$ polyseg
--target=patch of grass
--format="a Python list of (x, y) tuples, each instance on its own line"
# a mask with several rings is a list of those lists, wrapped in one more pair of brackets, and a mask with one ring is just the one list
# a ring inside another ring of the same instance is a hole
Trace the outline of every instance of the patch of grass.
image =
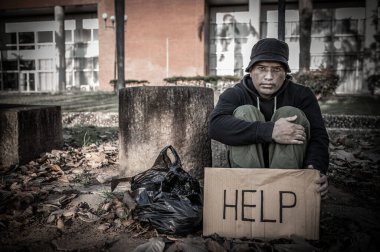
[[(116, 94), (112, 92), (78, 92), (76, 93), (54, 94), (10, 94), (8, 93), (0, 94), (0, 103), (15, 104), (46, 105), (56, 105), (61, 106), (63, 112), (118, 112), (118, 98)], [(325, 98), (319, 102), (323, 114), (331, 114), (365, 115), (380, 115), (380, 110), (377, 108), (380, 107), (380, 95), (336, 95)]]
[(122, 201), (124, 192), (117, 192), (113, 191), (115, 192), (107, 191), (103, 191), (102, 190), (101, 195), (105, 200), (106, 202), (110, 202), (114, 199), (116, 198), (121, 201)]
[(118, 112), (118, 98), (116, 94), (112, 92), (78, 92), (76, 93), (52, 94), (10, 94), (8, 93), (0, 94), (0, 103), (13, 104), (43, 105), (52, 105), (61, 106), (62, 112)]
[(70, 137), (64, 141), (68, 143), (73, 146), (82, 147), (88, 146), (94, 144), (98, 146), (104, 142), (108, 142), (113, 143), (118, 141), (118, 127), (104, 127), (86, 126), (81, 127), (64, 128), (65, 132), (64, 137)]
[(73, 180), (74, 183), (79, 183), (83, 185), (85, 187), (87, 187), (91, 185), (91, 182), (92, 174), (86, 170), (84, 170), (83, 173), (79, 174), (76, 175)]

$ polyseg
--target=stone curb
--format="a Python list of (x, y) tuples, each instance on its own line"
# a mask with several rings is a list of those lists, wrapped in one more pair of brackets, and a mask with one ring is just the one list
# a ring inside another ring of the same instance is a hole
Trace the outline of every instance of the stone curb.
[[(62, 112), (62, 118), (63, 126), (66, 127), (89, 126), (106, 127), (118, 127), (118, 112), (109, 112), (105, 113), (101, 112)], [(323, 118), (325, 122), (326, 128), (334, 128), (357, 129), (380, 129), (380, 116), (354, 115), (339, 115), (323, 114)]]

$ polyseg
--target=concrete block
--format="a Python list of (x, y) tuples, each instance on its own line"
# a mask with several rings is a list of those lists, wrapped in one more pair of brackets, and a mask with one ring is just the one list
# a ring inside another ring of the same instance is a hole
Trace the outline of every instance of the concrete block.
[(0, 171), (6, 170), (12, 165), (26, 163), (35, 158), (40, 156), (41, 153), (60, 148), (63, 146), (62, 127), (62, 118), (60, 106), (38, 106), (26, 105), (4, 104), (0, 104)]
[(141, 87), (133, 87), (120, 90), (119, 95), (120, 162), (121, 176), (132, 176), (148, 169), (152, 166), (160, 151), (167, 145), (172, 145), (176, 150), (182, 162), (183, 169), (187, 171), (193, 176), (199, 178), (203, 178), (203, 167), (211, 167), (211, 140), (208, 135), (208, 118), (213, 108), (213, 93), (212, 89), (200, 87), (178, 86), (143, 86)]

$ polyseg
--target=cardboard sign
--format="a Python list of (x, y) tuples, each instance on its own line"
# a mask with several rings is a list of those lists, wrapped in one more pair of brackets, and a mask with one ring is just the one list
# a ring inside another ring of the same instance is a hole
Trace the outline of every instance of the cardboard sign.
[(238, 238), (278, 238), (293, 235), (315, 240), (319, 239), (320, 201), (320, 194), (315, 191), (316, 185), (314, 181), (320, 177), (319, 171), (311, 169), (271, 169), (231, 168), (205, 168), (204, 189), (203, 235), (211, 235), (216, 233), (223, 237)]

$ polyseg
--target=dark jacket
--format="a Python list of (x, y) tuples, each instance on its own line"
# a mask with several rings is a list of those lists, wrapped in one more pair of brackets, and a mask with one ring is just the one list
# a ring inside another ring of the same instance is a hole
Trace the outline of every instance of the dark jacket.
[[(301, 109), (305, 114), (310, 123), (310, 138), (308, 146), (304, 165), (312, 165), (323, 173), (326, 173), (329, 162), (329, 155), (328, 150), (329, 140), (328, 136), (321, 113), (319, 105), (314, 94), (311, 89), (302, 85), (294, 83), (289, 77), (285, 80), (281, 88), (268, 100), (261, 98), (254, 87), (250, 76), (246, 75), (241, 81), (233, 87), (228, 89), (222, 93), (216, 106), (210, 115), (209, 134), (211, 138), (228, 145), (235, 146), (259, 143), (268, 144), (272, 142), (272, 135), (274, 122), (269, 122), (272, 116), (276, 105), (276, 109), (285, 106), (292, 106)], [(258, 107), (258, 101), (261, 110), (267, 122), (249, 122), (235, 118), (232, 114), (237, 107), (248, 104)]]

